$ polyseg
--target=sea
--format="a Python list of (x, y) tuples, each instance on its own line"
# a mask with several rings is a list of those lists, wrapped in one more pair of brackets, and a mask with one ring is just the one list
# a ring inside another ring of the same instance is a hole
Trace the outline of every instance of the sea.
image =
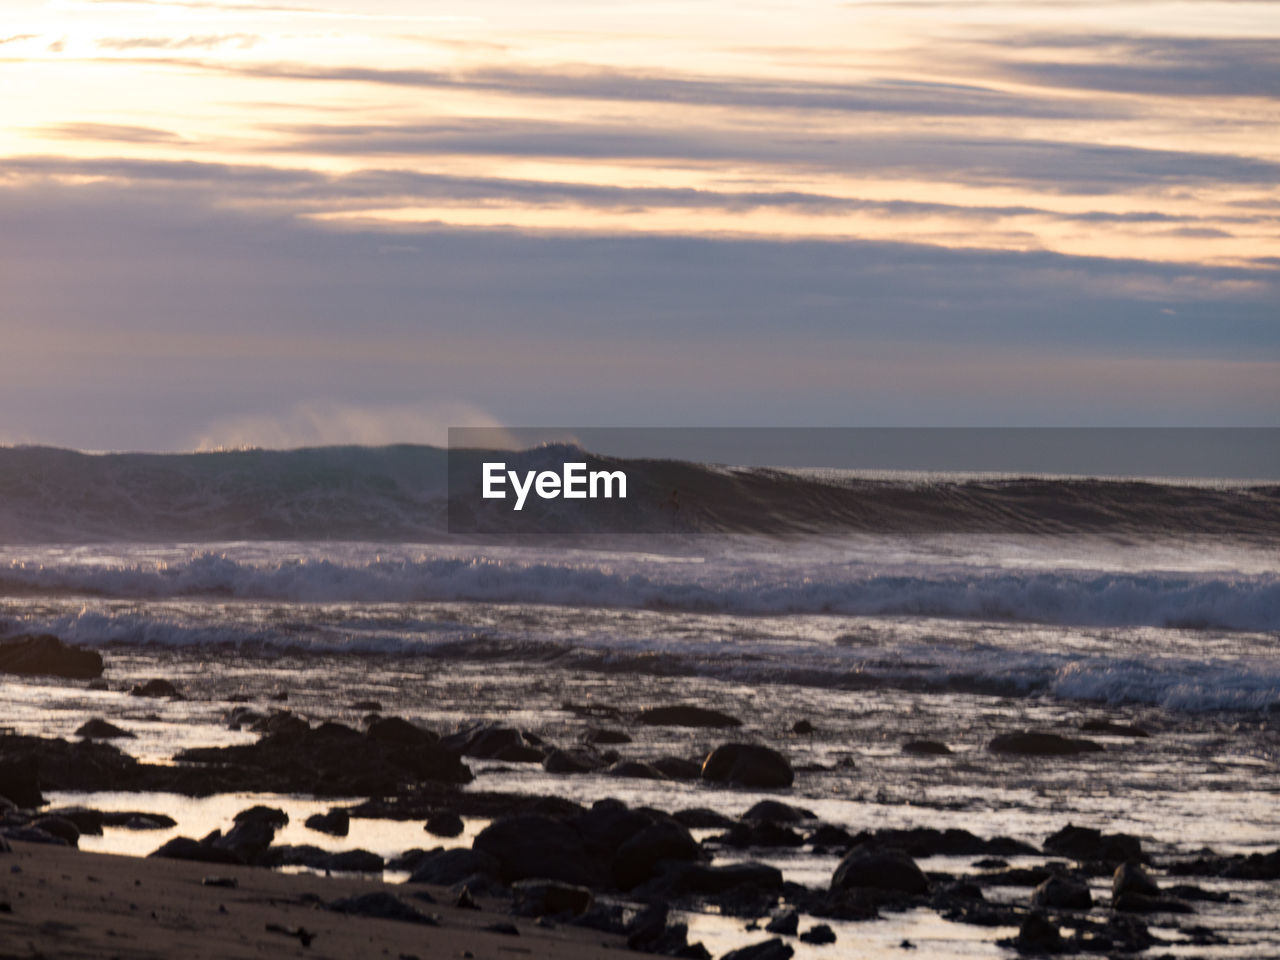
[[(695, 702), (742, 718), (741, 736), (781, 749), (797, 768), (796, 786), (781, 797), (851, 831), (891, 826), (961, 827), (983, 836), (1008, 835), (1036, 845), (1067, 823), (1138, 834), (1156, 864), (1197, 854), (1270, 852), (1280, 846), (1280, 483), (1247, 478), (1039, 475), (736, 467), (682, 461), (658, 466), (645, 490), (679, 490), (678, 508), (655, 495), (622, 533), (560, 527), (552, 534), (465, 534), (449, 529), (445, 450), (404, 445), (186, 454), (86, 454), (44, 447), (0, 448), (0, 636), (42, 632), (103, 652), (108, 690), (88, 690), (82, 681), (5, 677), (0, 685), (4, 725), (21, 733), (68, 737), (89, 716), (103, 716), (138, 735), (122, 747), (142, 760), (167, 763), (180, 748), (248, 742), (254, 735), (227, 728), (227, 711), (246, 699), (284, 706), (310, 719), (360, 724), (365, 700), (442, 732), (477, 722), (503, 722), (570, 745), (586, 731), (577, 703), (629, 712), (654, 704)], [(306, 797), (184, 796), (56, 795), (55, 802), (168, 812), (179, 826), (144, 837), (122, 829), (83, 839), (83, 848), (144, 854), (172, 835), (202, 836), (250, 802), (271, 801), (296, 814), (284, 841), (395, 854), (435, 843), (417, 824), (360, 822), (341, 840), (303, 830), (304, 815), (335, 804)], [(1280, 957), (1280, 883), (1209, 878), (1195, 881), (1232, 899), (1196, 904), (1194, 923), (1216, 931), (1222, 943), (1193, 945), (1184, 918), (1154, 917), (1152, 956)], [(554, 794), (586, 802), (610, 796), (669, 810), (707, 806), (735, 816), (768, 794), (685, 782), (551, 776), (536, 766), (474, 761), (475, 789)], [(929, 957), (1009, 956), (996, 941), (1017, 931), (953, 923), (922, 909), (834, 928), (866, 956), (901, 956), (904, 939)], [(1072, 758), (1011, 758), (986, 749), (993, 736), (1030, 728), (1092, 738), (1106, 749)], [(726, 737), (720, 731), (632, 726), (623, 757), (700, 756)], [(739, 920), (710, 913), (689, 915), (690, 935), (718, 954), (762, 938)], [(808, 850), (750, 851), (798, 882), (825, 887), (836, 861)], [(184, 701), (139, 701), (120, 692), (150, 677), (170, 678), (188, 693)], [(1088, 719), (1142, 727), (1148, 738), (1079, 733)], [(960, 875), (978, 871), (971, 858), (933, 857), (921, 866)], [(922, 738), (947, 744), (949, 756), (908, 755), (901, 745)], [(987, 895), (1025, 903), (1028, 889), (1008, 887)], [(830, 956), (830, 949), (795, 943), (798, 958)], [(1096, 878), (1095, 900), (1108, 901), (1109, 878)], [(471, 820), (460, 844), (485, 825)]]

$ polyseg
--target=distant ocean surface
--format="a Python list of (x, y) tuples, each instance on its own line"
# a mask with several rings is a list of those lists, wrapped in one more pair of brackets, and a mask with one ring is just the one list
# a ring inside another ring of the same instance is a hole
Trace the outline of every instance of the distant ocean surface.
[[(1250, 482), (931, 475), (866, 476), (847, 472), (729, 468), (680, 462), (662, 464), (652, 489), (679, 488), (684, 511), (675, 518), (642, 498), (649, 532), (624, 536), (458, 537), (445, 530), (445, 451), (425, 446), (94, 457), (50, 448), (0, 448), (0, 631), (46, 630), (78, 643), (170, 648), (222, 647), (552, 660), (564, 667), (645, 671), (848, 689), (877, 685), (1155, 705), (1174, 710), (1265, 710), (1280, 700), (1280, 485)], [(564, 451), (526, 452), (533, 462)], [(761, 525), (786, 535), (761, 536)]]

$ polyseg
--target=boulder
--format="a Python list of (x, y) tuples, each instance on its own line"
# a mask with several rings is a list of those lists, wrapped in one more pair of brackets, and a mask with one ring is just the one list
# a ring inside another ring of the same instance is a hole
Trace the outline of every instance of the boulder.
[(439, 926), (439, 921), (407, 904), (388, 891), (376, 891), (342, 898), (332, 901), (327, 905), (327, 909), (340, 913), (358, 916), (393, 920), (432, 926)]
[(1078, 827), (1071, 823), (1046, 839), (1043, 846), (1046, 852), (1080, 861), (1097, 861), (1116, 864), (1129, 861), (1139, 861), (1143, 859), (1140, 839), (1127, 834), (1103, 834), (1099, 829)]
[(564, 915), (579, 916), (585, 913), (592, 907), (594, 900), (593, 892), (586, 887), (547, 880), (525, 880), (513, 884), (514, 906), (516, 914), (525, 916)]
[(594, 728), (587, 731), (583, 738), (583, 742), (592, 745), (618, 745), (632, 742), (632, 738), (626, 733), (622, 731), (604, 728)]
[(928, 891), (928, 880), (914, 861), (904, 853), (892, 850), (870, 849), (861, 846), (855, 848), (841, 860), (833, 875), (831, 890), (868, 889), (891, 891), (909, 894), (922, 894)]
[(699, 728), (734, 728), (742, 726), (742, 722), (737, 718), (716, 710), (690, 705), (672, 705), (644, 709), (637, 714), (636, 719), (641, 724), (657, 726), (675, 726)]
[(129, 694), (136, 697), (157, 698), (181, 698), (182, 695), (175, 685), (168, 680), (157, 678), (140, 684), (136, 684), (130, 689)]
[(818, 924), (801, 934), (799, 938), (802, 942), (813, 945), (828, 945), (836, 942), (837, 938), (831, 927), (825, 924)]
[(81, 835), (102, 835), (105, 822), (105, 815), (100, 811), (83, 807), (66, 807), (46, 810), (44, 816), (57, 817), (70, 821)]
[(664, 780), (669, 779), (651, 763), (635, 760), (624, 760), (613, 764), (604, 771), (606, 775), (623, 778), (657, 780)]
[(0, 758), (0, 796), (23, 808), (34, 808), (44, 804), (44, 798), (38, 786), (38, 763), (34, 756)]
[(543, 758), (542, 763), (543, 768), (546, 772), (554, 774), (576, 774), (592, 772), (600, 767), (600, 761), (593, 755), (585, 751), (573, 750), (553, 749)]
[(667, 756), (656, 759), (650, 762), (651, 766), (667, 778), (675, 780), (696, 780), (700, 777), (701, 766), (698, 762), (678, 757)]
[(286, 826), (289, 822), (289, 816), (282, 809), (261, 805), (256, 805), (238, 812), (234, 817), (233, 822), (237, 824), (249, 822), (264, 823), (276, 829)]
[(798, 933), (799, 915), (795, 909), (785, 909), (772, 916), (765, 927), (766, 932), (789, 936), (794, 936)]
[(1093, 899), (1087, 884), (1072, 878), (1054, 875), (1048, 878), (1034, 889), (1031, 900), (1033, 906), (1056, 909), (1089, 910), (1093, 905)]
[(103, 671), (103, 660), (98, 652), (65, 645), (58, 637), (46, 634), (23, 634), (0, 642), (0, 673), (20, 675), (46, 675), (72, 679), (90, 679), (100, 677)]
[(463, 831), (465, 826), (461, 817), (453, 811), (445, 810), (433, 812), (424, 825), (424, 830), (432, 835), (449, 838), (459, 836)]
[(544, 756), (542, 751), (530, 745), (526, 735), (514, 728), (492, 726), (466, 731), (441, 739), (441, 745), (464, 756), (513, 762), (526, 762), (541, 763)]
[(210, 845), (216, 849), (233, 852), (243, 863), (252, 863), (267, 850), (275, 836), (276, 826), (266, 818), (252, 818), (236, 823), (233, 828), (224, 835), (212, 840)]
[(604, 880), (603, 866), (588, 853), (581, 834), (563, 821), (539, 814), (525, 814), (500, 818), (481, 831), (473, 843), (473, 850), (487, 854), (498, 861), (500, 879), (507, 883), (536, 878), (558, 880), (570, 884), (596, 887)]
[(728, 743), (718, 747), (709, 754), (703, 764), (701, 776), (704, 781), (760, 788), (779, 788), (791, 786), (794, 781), (794, 773), (790, 764), (780, 753), (765, 746), (740, 743)]
[(988, 745), (990, 752), (1027, 756), (1070, 756), (1085, 753), (1102, 752), (1104, 747), (1092, 740), (1069, 738), (1052, 733), (1032, 731), (1024, 731), (1015, 733), (999, 735), (992, 739)]
[(1151, 897), (1160, 896), (1160, 891), (1157, 885), (1146, 872), (1141, 865), (1135, 862), (1126, 862), (1117, 867), (1113, 876), (1112, 892), (1113, 898), (1117, 898), (1126, 893), (1134, 893)]
[(302, 845), (273, 845), (257, 858), (255, 865), (267, 867), (302, 866), (317, 870), (323, 870), (332, 853), (314, 845), (304, 844)]
[(318, 813), (308, 817), (304, 824), (307, 828), (333, 836), (343, 837), (348, 835), (350, 823), (349, 813), (345, 809), (335, 808), (323, 814)]
[(29, 826), (63, 840), (71, 847), (77, 847), (81, 832), (71, 820), (61, 816), (46, 815), (37, 818), (30, 822)]
[(712, 838), (713, 842), (723, 845), (737, 848), (756, 847), (798, 847), (803, 845), (804, 837), (791, 828), (771, 821), (766, 820), (732, 824), (727, 832)]
[(367, 728), (366, 735), (369, 739), (381, 742), (408, 745), (430, 744), (438, 742), (440, 738), (436, 733), (417, 726), (399, 717), (388, 717), (374, 720)]
[(147, 856), (151, 857), (177, 859), (209, 863), (230, 864), (242, 864), (246, 861), (232, 850), (216, 847), (185, 837), (175, 837)]
[(173, 818), (165, 814), (135, 811), (107, 811), (102, 813), (103, 827), (123, 827), (129, 829), (153, 829), (170, 828), (177, 825)]
[(653, 877), (659, 864), (665, 861), (700, 861), (703, 857), (702, 849), (686, 828), (669, 818), (652, 823), (620, 845), (610, 864), (610, 872), (615, 883), (622, 889), (629, 890)]
[(1043, 954), (1051, 954), (1061, 952), (1064, 947), (1064, 942), (1059, 928), (1041, 913), (1032, 913), (1022, 923), (1013, 944), (1020, 953)]
[(741, 862), (716, 865), (692, 862), (669, 865), (663, 880), (663, 886), (672, 896), (693, 895), (716, 896), (738, 888), (750, 886), (762, 891), (781, 891), (783, 887), (783, 877), (779, 869), (770, 865), (756, 862)]
[(814, 812), (805, 808), (796, 807), (776, 800), (767, 799), (758, 802), (741, 815), (740, 819), (744, 821), (771, 821), (777, 823), (795, 823), (807, 820), (815, 820), (817, 816)]
[(438, 849), (421, 856), (414, 866), (409, 882), (451, 886), (478, 874), (497, 879), (500, 872), (500, 864), (497, 858), (479, 850), (460, 848), (448, 849)]
[(86, 739), (97, 739), (101, 740), (110, 739), (135, 738), (135, 734), (100, 718), (92, 718), (76, 729), (74, 735)]
[(324, 862), (324, 869), (334, 871), (370, 873), (380, 873), (384, 868), (384, 862), (382, 857), (369, 851), (360, 849), (332, 853)]
[(953, 752), (945, 743), (931, 740), (911, 740), (902, 745), (902, 752), (915, 755), (949, 755)]
[(723, 955), (721, 960), (789, 960), (794, 954), (794, 949), (780, 938), (774, 939), (751, 945), (732, 951)]
[(1195, 912), (1189, 904), (1169, 897), (1157, 896), (1150, 896), (1138, 893), (1128, 892), (1114, 898), (1112, 906), (1113, 910), (1124, 913), (1172, 913), (1185, 914)]

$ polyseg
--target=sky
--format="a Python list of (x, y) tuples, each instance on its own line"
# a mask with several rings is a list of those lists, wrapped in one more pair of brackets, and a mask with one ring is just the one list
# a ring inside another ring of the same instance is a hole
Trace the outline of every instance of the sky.
[(869, 0), (865, 2), (419, 2), (400, 0), (2, 0), (0, 33), (0, 443), (44, 443), (87, 449), (177, 450), (328, 443), (441, 442), (448, 425), (648, 426), (1266, 426), (1280, 424), (1280, 3), (1269, 0)]

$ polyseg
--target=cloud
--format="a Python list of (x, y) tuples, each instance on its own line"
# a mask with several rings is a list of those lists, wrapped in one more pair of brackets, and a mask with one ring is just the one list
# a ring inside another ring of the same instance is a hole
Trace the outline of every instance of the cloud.
[(37, 38), (38, 34), (19, 34), (6, 37), (0, 37), (0, 45), (23, 41)]
[(999, 65), (998, 71), (1020, 80), (1054, 87), (1173, 97), (1262, 97), (1274, 99), (1280, 90), (1280, 43), (1271, 38), (1132, 36), (1107, 34), (1091, 35), (1036, 35), (1001, 39), (997, 45), (1004, 48), (1075, 51), (1079, 57), (1075, 62), (1035, 58)]
[(142, 126), (108, 124), (88, 122), (78, 122), (48, 125), (36, 129), (44, 136), (77, 140), (87, 140), (138, 143), (184, 143), (184, 138), (170, 131)]
[(104, 38), (97, 41), (98, 48), (126, 51), (153, 49), (159, 50), (212, 49), (231, 44), (241, 49), (253, 48), (262, 39), (258, 34), (235, 33), (233, 34), (201, 35), (190, 35), (183, 37), (162, 37), (148, 36)]

